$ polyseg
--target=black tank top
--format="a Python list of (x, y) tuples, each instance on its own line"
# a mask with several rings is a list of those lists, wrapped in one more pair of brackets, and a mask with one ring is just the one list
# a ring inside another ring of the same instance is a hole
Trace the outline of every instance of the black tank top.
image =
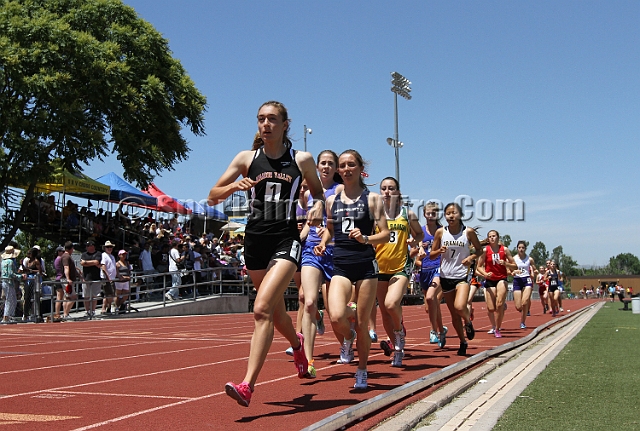
[(246, 228), (246, 235), (290, 235), (294, 238), (299, 238), (295, 210), (302, 180), (302, 174), (295, 161), (295, 153), (294, 149), (288, 149), (279, 159), (270, 159), (265, 154), (263, 148), (259, 148), (256, 152), (248, 171), (248, 177), (257, 182), (250, 192), (250, 212)]
[(375, 258), (375, 253), (373, 247), (368, 244), (363, 244), (348, 236), (349, 232), (355, 228), (359, 228), (362, 234), (369, 235), (373, 233), (374, 221), (370, 214), (368, 200), (369, 194), (369, 190), (364, 190), (358, 200), (350, 204), (343, 203), (341, 199), (342, 192), (336, 195), (331, 211), (331, 216), (334, 228), (334, 262), (339, 261), (346, 264), (358, 263), (370, 261)]

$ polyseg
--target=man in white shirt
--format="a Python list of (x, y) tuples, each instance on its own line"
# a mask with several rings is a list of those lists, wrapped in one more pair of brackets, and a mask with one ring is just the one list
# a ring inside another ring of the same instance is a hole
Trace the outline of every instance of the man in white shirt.
[(172, 281), (172, 287), (165, 295), (167, 300), (171, 301), (179, 299), (179, 287), (181, 284), (181, 276), (180, 272), (178, 268), (178, 264), (182, 262), (184, 258), (180, 256), (180, 252), (178, 248), (180, 244), (179, 240), (174, 240), (172, 243), (172, 247), (169, 254), (169, 272), (171, 273)]
[(103, 286), (105, 294), (102, 306), (102, 314), (111, 314), (111, 305), (115, 291), (113, 283), (117, 277), (116, 260), (112, 253), (115, 245), (109, 241), (104, 244), (104, 252), (102, 253), (101, 266), (101, 277), (105, 282)]

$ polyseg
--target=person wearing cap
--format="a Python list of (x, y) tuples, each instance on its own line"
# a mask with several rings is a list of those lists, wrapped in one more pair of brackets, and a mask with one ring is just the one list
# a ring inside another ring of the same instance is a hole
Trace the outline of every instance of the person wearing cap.
[(42, 278), (46, 278), (47, 277), (45, 261), (43, 257), (42, 258), (42, 253), (40, 245), (35, 244), (33, 248), (37, 249), (38, 251), (40, 261), (42, 270)]
[(102, 253), (101, 264), (101, 277), (105, 283), (104, 286), (104, 290), (105, 294), (102, 306), (102, 314), (111, 314), (111, 304), (113, 300), (114, 293), (114, 288), (113, 283), (117, 277), (116, 260), (112, 253), (115, 245), (109, 241), (106, 241), (104, 245), (104, 252)]
[(64, 291), (63, 296), (64, 300), (63, 309), (64, 314), (63, 319), (69, 319), (69, 314), (77, 298), (73, 285), (78, 278), (79, 274), (71, 255), (74, 249), (74, 244), (70, 241), (66, 241), (64, 247), (65, 250), (61, 258), (61, 261), (63, 268), (64, 275), (62, 279)]
[(117, 278), (119, 280), (115, 282), (116, 296), (116, 313), (125, 312), (123, 307), (128, 299), (130, 288), (130, 284), (132, 267), (131, 266), (127, 259), (128, 255), (126, 250), (123, 249), (118, 252), (118, 261), (116, 262)]
[(13, 321), (13, 318), (17, 304), (16, 287), (22, 277), (18, 272), (16, 260), (21, 251), (16, 249), (12, 246), (7, 246), (1, 256), (2, 261), (1, 266), (2, 290), (5, 297), (4, 313), (3, 314), (2, 323), (9, 323)]
[(102, 288), (101, 275), (101, 270), (102, 252), (96, 250), (95, 244), (93, 240), (88, 240), (85, 244), (86, 248), (85, 252), (81, 255), (80, 263), (83, 268), (83, 276), (84, 280), (83, 287), (83, 296), (86, 313), (85, 317), (91, 318), (95, 317), (95, 311), (97, 304), (97, 298)]

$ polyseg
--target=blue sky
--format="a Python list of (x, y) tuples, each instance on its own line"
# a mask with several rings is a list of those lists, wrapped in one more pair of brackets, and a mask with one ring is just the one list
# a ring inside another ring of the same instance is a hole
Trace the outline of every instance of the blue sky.
[[(249, 148), (256, 129), (256, 111), (265, 100), (283, 101), (289, 111), (294, 146), (302, 150), (304, 124), (314, 130), (307, 138), (308, 151), (357, 149), (369, 163), (370, 182), (375, 183), (395, 172), (394, 150), (385, 142), (394, 132), (393, 94), (390, 90), (390, 72), (397, 71), (412, 81), (412, 100), (399, 99), (400, 166), (402, 191), (413, 199), (438, 199), (446, 203), (463, 194), (476, 200), (521, 199), (525, 202), (525, 222), (469, 221), (470, 225), (481, 225), (482, 236), (492, 227), (516, 240), (543, 241), (549, 250), (559, 245), (582, 265), (605, 264), (611, 256), (625, 252), (640, 255), (640, 205), (638, 198), (640, 147), (640, 1), (597, 1), (475, 2), (415, 1), (381, 2), (307, 1), (238, 2), (195, 0), (126, 0), (128, 4), (168, 39), (170, 47), (208, 101), (205, 138), (186, 135), (192, 149), (189, 159), (155, 180), (168, 195), (201, 201), (238, 151)], [(115, 157), (84, 170), (94, 178), (111, 171), (123, 173)]]

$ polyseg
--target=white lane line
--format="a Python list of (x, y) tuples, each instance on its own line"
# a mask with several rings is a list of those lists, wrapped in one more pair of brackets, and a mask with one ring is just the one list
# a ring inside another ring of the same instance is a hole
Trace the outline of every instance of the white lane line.
[[(38, 346), (47, 346), (53, 344), (60, 343), (61, 341), (50, 340), (46, 342), (30, 343), (23, 344), (3, 345), (0, 346), (0, 350), (3, 350), (15, 348), (20, 348)], [(94, 339), (88, 338), (90, 339), (83, 339), (82, 342), (91, 341), (98, 341), (102, 338), (92, 338)], [(30, 340), (34, 337), (29, 337)]]
[(185, 400), (189, 400), (194, 397), (167, 396), (157, 395), (132, 394), (120, 393), (109, 393), (93, 392), (71, 391), (65, 391), (61, 390), (59, 391), (50, 391), (50, 393), (59, 394), (84, 395), (82, 396), (97, 396), (120, 397), (145, 398), (160, 399), (168, 399)]
[[(56, 350), (45, 352), (31, 352), (0, 357), (0, 359), (19, 358), (20, 359), (31, 356), (37, 356), (61, 354), (66, 354), (76, 352), (82, 352), (118, 348), (123, 348), (148, 344), (158, 344), (170, 342), (172, 341), (168, 340), (166, 341), (152, 341), (127, 344), (100, 346), (84, 348), (60, 350)], [(84, 341), (86, 340), (79, 340), (76, 342), (81, 343), (90, 342), (94, 340)], [(52, 347), (58, 343), (51, 343)]]
[(239, 342), (237, 343), (230, 343), (226, 345), (206, 346), (202, 347), (182, 349), (144, 354), (113, 358), (108, 358), (90, 361), (63, 364), (25, 369), (0, 372), (0, 375), (9, 374), (13, 374), (43, 370), (48, 370), (69, 367), (107, 362), (119, 361), (131, 359), (140, 358), (151, 356), (156, 356), (181, 353), (192, 351), (222, 348), (242, 344), (246, 344), (246, 342)]
[(237, 358), (183, 367), (141, 374), (125, 376), (97, 381), (86, 382), (78, 384), (38, 390), (14, 394), (11, 394), (0, 396), (0, 400), (34, 395), (49, 392), (62, 391), (70, 389), (116, 382), (165, 374), (213, 366), (240, 360), (244, 361), (248, 360), (248, 356), (243, 358)]

